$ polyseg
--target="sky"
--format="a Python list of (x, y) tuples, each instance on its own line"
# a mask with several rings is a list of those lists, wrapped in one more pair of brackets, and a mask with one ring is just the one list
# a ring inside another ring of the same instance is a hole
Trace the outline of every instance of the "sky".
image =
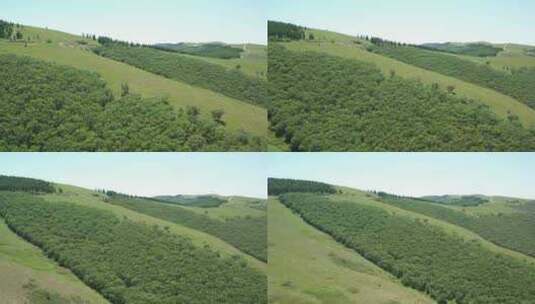
[(90, 189), (103, 189), (141, 196), (188, 194), (208, 194), (235, 195), (262, 198), (267, 197), (266, 168), (260, 154), (234, 153), (0, 153), (0, 175), (20, 176), (42, 179), (53, 182), (78, 186)]
[(273, 154), (270, 161), (268, 175), (272, 177), (301, 179), (319, 181), (342, 186), (346, 186), (362, 190), (379, 190), (401, 195), (414, 196), (453, 194), (476, 194), (509, 196), (520, 198), (535, 199), (535, 153), (317, 153), (296, 153), (292, 154)]
[(74, 34), (88, 33), (113, 37), (117, 39), (145, 43), (168, 42), (205, 42), (220, 41), (230, 43), (266, 43), (267, 11), (264, 0), (260, 1), (236, 0), (133, 0), (129, 1), (119, 0), (52, 0), (48, 1), (40, 0), (1, 0), (0, 19), (23, 24), (59, 30)]
[(428, 42), (462, 42), (485, 41), (496, 43), (508, 42), (535, 45), (535, 1), (531, 0), (373, 0), (331, 0), (327, 1), (313, 0), (266, 0), (269, 11), (268, 15), (271, 20), (290, 22), (309, 27), (330, 30), (352, 35), (364, 34), (377, 36), (391, 40), (416, 44)]

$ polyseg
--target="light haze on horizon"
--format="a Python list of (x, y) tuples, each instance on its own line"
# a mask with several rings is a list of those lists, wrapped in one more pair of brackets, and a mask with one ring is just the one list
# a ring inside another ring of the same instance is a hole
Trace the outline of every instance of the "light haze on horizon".
[(520, 198), (535, 199), (535, 187), (533, 186), (535, 178), (535, 153), (312, 153), (286, 154), (274, 153), (271, 158), (268, 175), (272, 177), (300, 179), (317, 181), (364, 190), (384, 191), (398, 195), (415, 196), (454, 194), (475, 194), (507, 196)]
[(95, 34), (99, 36), (108, 36), (116, 39), (148, 44), (170, 42), (206, 42), (247, 43), (266, 44), (267, 20), (267, 10), (263, 1), (231, 0), (138, 0), (132, 1), (110, 0), (79, 0), (75, 1), (65, 0), (44, 1), (36, 0), (2, 0), (2, 8), (0, 12), (0, 19), (27, 25), (53, 29), (79, 35), (83, 33)]
[(267, 198), (266, 169), (259, 154), (249, 153), (0, 153), (0, 175), (6, 175), (36, 178), (58, 183), (73, 185), (93, 190), (98, 189), (112, 190), (133, 195), (146, 196), (188, 194), (194, 195), (209, 194), (217, 194), (227, 196), (243, 196), (261, 198)]
[(535, 1), (527, 0), (512, 0), (508, 1), (498, 0), (443, 0), (439, 1), (419, 0), (340, 0), (320, 1), (298, 0), (289, 1), (283, 0), (267, 0), (270, 20), (289, 22), (312, 28), (329, 30), (351, 35), (364, 34), (376, 36), (391, 40), (415, 44), (437, 42), (466, 42), (485, 41), (495, 43), (514, 43), (535, 45)]

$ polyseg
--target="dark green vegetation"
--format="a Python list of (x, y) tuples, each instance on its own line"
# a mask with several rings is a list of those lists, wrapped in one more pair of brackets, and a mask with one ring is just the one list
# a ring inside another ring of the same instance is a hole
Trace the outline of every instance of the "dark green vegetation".
[(529, 49), (525, 51), (525, 54), (529, 56), (535, 56), (535, 48), (531, 48), (533, 49)]
[(36, 179), (20, 177), (8, 176), (0, 175), (0, 191), (16, 191), (36, 193), (40, 192), (45, 193), (55, 193), (55, 188), (51, 183), (44, 181)]
[(269, 110), (271, 129), (288, 143), (293, 151), (522, 151), (535, 149), (535, 130), (524, 129), (515, 116), (510, 116), (508, 121), (501, 119), (486, 106), (442, 89), (437, 85), (426, 85), (414, 80), (405, 79), (392, 74), (386, 78), (377, 67), (369, 63), (313, 52), (292, 52), (277, 44), (269, 44), (269, 79), (273, 103)]
[(293, 24), (274, 21), (268, 21), (268, 36), (269, 40), (274, 41), (300, 40), (305, 39), (305, 29), (302, 27)]
[(180, 195), (174, 196), (159, 196), (151, 198), (159, 202), (180, 205), (185, 206), (189, 206), (203, 208), (216, 208), (227, 202), (227, 200), (215, 196), (207, 195), (192, 196)]
[(0, 151), (195, 151), (260, 150), (263, 145), (260, 139), (244, 133), (235, 135), (227, 133), (218, 121), (211, 121), (201, 118), (198, 109), (193, 107), (177, 111), (165, 100), (146, 100), (131, 92), (125, 84), (121, 98), (115, 98), (102, 79), (96, 74), (15, 55), (0, 55), (0, 100), (2, 111), (0, 111)]
[(144, 214), (181, 225), (210, 234), (232, 245), (242, 251), (263, 261), (267, 261), (267, 221), (266, 217), (254, 217), (250, 216), (236, 217), (224, 220), (213, 219), (205, 215), (196, 213), (179, 206), (172, 206), (144, 199), (134, 198), (130, 198), (123, 196), (113, 196), (109, 203), (116, 205)]
[(164, 77), (176, 80), (217, 92), (236, 99), (258, 105), (266, 106), (268, 102), (267, 86), (264, 80), (246, 75), (237, 69), (230, 70), (222, 66), (216, 64), (212, 64), (200, 59), (193, 58), (170, 52), (163, 51), (148, 47), (132, 46), (126, 43), (118, 42), (106, 42), (101, 46), (94, 49), (95, 54), (125, 63)]
[(529, 68), (525, 67), (517, 69), (510, 68), (506, 71), (499, 71), (487, 65), (474, 62), (450, 55), (414, 47), (403, 46), (387, 44), (383, 44), (369, 49), (372, 51), (406, 63), (445, 75), (457, 78), (478, 85), (492, 89), (514, 98), (534, 109), (535, 109), (535, 68)]
[(268, 194), (272, 196), (276, 196), (282, 194), (292, 192), (299, 192), (322, 193), (336, 193), (336, 189), (332, 186), (324, 183), (318, 182), (299, 180), (288, 179), (268, 178)]
[(421, 199), (441, 204), (453, 206), (472, 207), (478, 206), (489, 202), (488, 198), (483, 197), (475, 195), (466, 195), (456, 196), (445, 195), (441, 196), (430, 196), (422, 197)]
[(448, 42), (444, 43), (429, 43), (417, 46), (429, 50), (436, 50), (456, 54), (472, 56), (481, 57), (495, 57), (499, 52), (503, 51), (503, 48), (492, 46), (494, 45), (483, 43), (453, 43)]
[(382, 202), (407, 210), (419, 213), (463, 227), (476, 233), (482, 237), (500, 246), (521, 252), (535, 257), (535, 202), (519, 204), (514, 201), (510, 201), (511, 207), (515, 212), (509, 213), (485, 214), (473, 215), (467, 214), (461, 211), (445, 207), (417, 199), (400, 197), (384, 194), (380, 196)]
[(165, 43), (161, 44), (157, 44), (150, 47), (162, 50), (198, 56), (216, 58), (225, 59), (229, 59), (240, 58), (243, 51), (243, 49), (220, 43), (210, 43), (198, 44), (182, 43), (174, 44)]
[(282, 203), (298, 214), (307, 222), (318, 229), (329, 234), (342, 244), (355, 250), (367, 259), (399, 278), (403, 284), (428, 294), (440, 304), (447, 304), (449, 300), (459, 304), (514, 304), (535, 302), (535, 291), (533, 284), (535, 277), (535, 265), (526, 261), (493, 252), (476, 243), (466, 241), (435, 226), (426, 222), (392, 214), (378, 207), (362, 205), (355, 201), (331, 201), (328, 197), (312, 194), (289, 193), (279, 197)]
[(13, 35), (15, 26), (13, 23), (8, 22), (1, 20), (0, 21), (0, 38), (7, 39), (11, 39)]
[(99, 292), (113, 304), (167, 304), (186, 303), (190, 304), (223, 303), (266, 303), (267, 283), (265, 275), (247, 265), (246, 261), (236, 256), (231, 258), (225, 257), (207, 247), (197, 247), (188, 239), (171, 233), (156, 226), (152, 227), (125, 219), (120, 219), (109, 212), (67, 203), (49, 203), (37, 197), (19, 193), (0, 193), (0, 215), (4, 218), (10, 229), (29, 242), (41, 248), (48, 257), (57, 261), (60, 265), (70, 269), (86, 284)]

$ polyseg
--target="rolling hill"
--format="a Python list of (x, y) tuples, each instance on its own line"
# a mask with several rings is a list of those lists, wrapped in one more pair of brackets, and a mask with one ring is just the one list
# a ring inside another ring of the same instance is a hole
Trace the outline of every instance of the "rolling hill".
[[(423, 212), (424, 208), (419, 209), (406, 207), (400, 200), (396, 205), (388, 201), (393, 198), (382, 193), (364, 192), (350, 188), (331, 186), (333, 191), (325, 192), (325, 188), (308, 188), (307, 192), (292, 192), (290, 185), (285, 193), (279, 192), (278, 201), (273, 198), (273, 218), (279, 225), (270, 225), (269, 252), (277, 256), (295, 254), (295, 261), (287, 263), (281, 258), (270, 258), (270, 298), (277, 303), (341, 303), (420, 303), (479, 303), (528, 303), (534, 300), (535, 296), (529, 282), (535, 278), (535, 259), (519, 251), (508, 249), (487, 240), (488, 236)], [(473, 207), (444, 207), (440, 204), (418, 198), (419, 203), (445, 209), (449, 208), (470, 209), (469, 214), (492, 214), (513, 198), (489, 197), (489, 202)], [(271, 231), (276, 231), (281, 224), (282, 213), (293, 220), (287, 219), (283, 230), (276, 234), (284, 241), (287, 235), (294, 235), (297, 240), (290, 240), (283, 245), (275, 238), (271, 238)], [(361, 265), (353, 260), (337, 258), (335, 251), (337, 247), (359, 260)], [(340, 266), (357, 272), (352, 280), (339, 271)], [(513, 228), (517, 221), (502, 221), (501, 228)], [(390, 280), (386, 279), (372, 267), (380, 268), (391, 275)], [(524, 200), (514, 199), (517, 205), (531, 204)], [(280, 269), (295, 267), (294, 272), (285, 272)], [(316, 276), (306, 276), (317, 269), (321, 269)], [(530, 231), (525, 229), (521, 235), (530, 237)], [(317, 246), (325, 238), (331, 243)], [(368, 298), (374, 296), (389, 296), (394, 298)], [(376, 284), (377, 277), (381, 277), (384, 283)], [(526, 214), (531, 211), (515, 211)], [(322, 238), (313, 236), (325, 234)], [(523, 236), (517, 235), (519, 241)], [(302, 245), (293, 247), (294, 243)], [(352, 294), (351, 290), (359, 291)], [(328, 251), (332, 252), (326, 257)]]
[[(14, 41), (10, 39), (0, 39), (0, 54), (13, 54), (19, 56), (29, 56), (36, 59), (95, 73), (105, 82), (115, 96), (122, 96), (125, 83), (129, 91), (150, 100), (164, 98), (177, 112), (190, 107), (195, 107), (199, 111), (203, 121), (210, 122), (214, 111), (221, 111), (222, 130), (230, 135), (239, 137), (247, 134), (261, 138), (265, 138), (267, 127), (266, 110), (249, 102), (232, 98), (218, 91), (214, 91), (200, 86), (148, 72), (122, 62), (111, 60), (95, 54), (92, 50), (99, 46), (99, 42), (89, 38), (36, 27), (23, 26), (16, 30), (21, 32), (24, 38)], [(195, 62), (205, 63), (209, 67), (221, 67), (223, 72), (228, 70), (229, 75), (243, 75), (248, 78), (262, 80), (261, 76), (256, 77), (251, 75), (262, 69), (262, 59), (264, 70), (266, 65), (265, 47), (255, 46), (247, 49), (239, 59), (229, 59), (229, 63), (222, 59), (206, 58), (194, 56), (175, 54), (186, 61), (191, 57), (199, 58)], [(242, 67), (241, 72), (235, 71), (238, 64)]]
[[(273, 105), (269, 111), (271, 130), (295, 151), (467, 151), (523, 151), (532, 149), (535, 126), (535, 111), (529, 107), (529, 82), (534, 81), (527, 62), (522, 69), (519, 65), (528, 56), (505, 46), (495, 46), (504, 50), (494, 57), (481, 57), (453, 54), (398, 44), (394, 47), (379, 46), (371, 41), (379, 41), (366, 36), (352, 36), (271, 21), (268, 30), (270, 36), (268, 63)], [(492, 69), (493, 73), (504, 79), (503, 89), (456, 74), (448, 74), (401, 58), (388, 55), (384, 49), (407, 50), (437, 54), (444, 58), (452, 58), (475, 70)], [(512, 62), (510, 71), (503, 71), (506, 58)], [(511, 74), (520, 75), (513, 81), (505, 75)], [(510, 142), (502, 146), (496, 142)], [(469, 56), (474, 60), (460, 59)]]
[[(0, 279), (0, 291), (4, 291), (17, 303), (24, 303), (33, 296), (61, 297), (61, 301), (52, 303), (172, 303), (184, 301), (188, 303), (205, 303), (215, 301), (219, 303), (266, 303), (266, 264), (236, 248), (220, 238), (176, 222), (170, 222), (124, 208), (115, 203), (117, 197), (68, 185), (50, 184), (54, 190), (39, 187), (27, 193), (16, 189), (25, 189), (26, 180), (13, 182), (10, 191), (0, 191), (0, 213), (2, 217), (2, 230), (10, 233), (3, 235), (0, 250), (0, 267), (10, 270), (15, 281)], [(248, 234), (244, 226), (243, 234)], [(201, 289), (196, 284), (205, 285)], [(31, 303), (50, 303), (36, 301)], [(210, 284), (210, 291), (205, 289)]]

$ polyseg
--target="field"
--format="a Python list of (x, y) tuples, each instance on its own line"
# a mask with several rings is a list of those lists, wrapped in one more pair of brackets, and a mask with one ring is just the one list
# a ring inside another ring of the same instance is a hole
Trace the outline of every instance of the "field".
[[(2, 218), (0, 221), (0, 274), (0, 293), (2, 296), (2, 303), (11, 304), (26, 303), (30, 298), (31, 292), (24, 286), (31, 282), (36, 285), (39, 289), (58, 294), (65, 298), (78, 297), (90, 304), (107, 304), (108, 302), (97, 293), (86, 286), (68, 270), (61, 267), (47, 258), (40, 249), (31, 245), (14, 234), (6, 225)], [(35, 302), (35, 304), (41, 304), (41, 302)]]
[(338, 243), (329, 236), (317, 230), (303, 221), (280, 203), (275, 197), (268, 201), (268, 214), (269, 218), (268, 231), (268, 250), (270, 265), (268, 269), (269, 283), (269, 295), (270, 303), (277, 304), (338, 304), (361, 303), (391, 304), (400, 303), (434, 303), (434, 301), (416, 291), (402, 286), (399, 281), (353, 251)]
[[(167, 97), (171, 105), (180, 108), (187, 106), (197, 106), (203, 115), (209, 117), (211, 111), (223, 109), (225, 113), (224, 119), (229, 130), (236, 131), (243, 130), (259, 136), (265, 136), (267, 127), (266, 110), (210, 91), (158, 76), (119, 62), (100, 57), (91, 52), (88, 47), (96, 44), (96, 42), (76, 36), (59, 32), (31, 27), (24, 27), (23, 34), (33, 38), (26, 46), (20, 42), (15, 43), (0, 39), (0, 53), (11, 53), (19, 55), (27, 55), (39, 59), (58, 63), (85, 70), (96, 72), (105, 80), (116, 95), (120, 95), (122, 83), (128, 83), (130, 90), (146, 97)], [(82, 44), (78, 41), (84, 41), (88, 44)]]

